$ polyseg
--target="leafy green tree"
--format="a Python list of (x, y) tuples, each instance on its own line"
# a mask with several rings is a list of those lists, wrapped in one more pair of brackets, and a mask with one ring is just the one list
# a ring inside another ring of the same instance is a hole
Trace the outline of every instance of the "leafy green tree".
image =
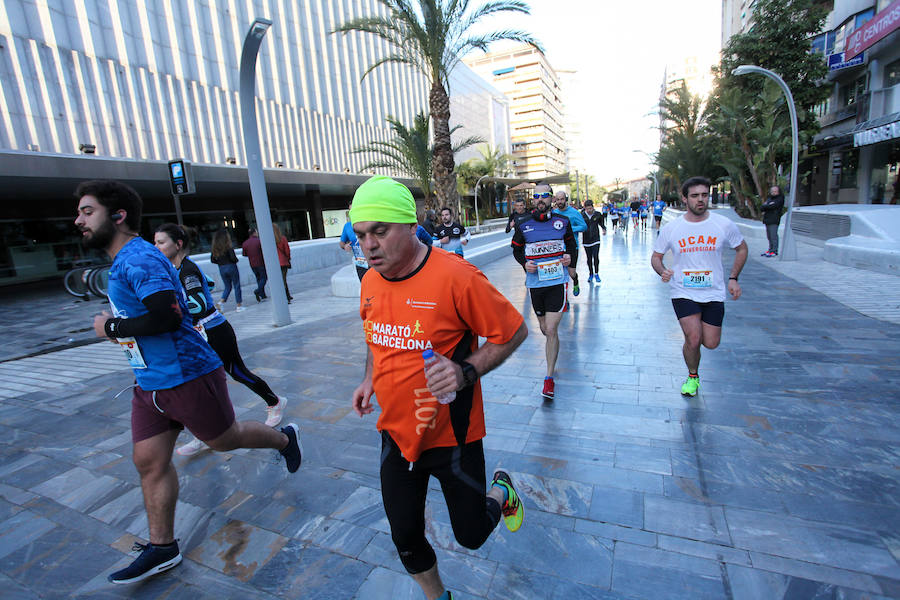
[[(426, 112), (421, 112), (415, 116), (412, 127), (408, 127), (392, 116), (386, 118), (394, 134), (392, 139), (386, 142), (374, 141), (351, 151), (352, 153), (374, 155), (360, 170), (360, 172), (375, 169), (386, 169), (415, 179), (422, 190), (425, 197), (426, 208), (434, 208), (433, 163), (434, 154), (429, 135), (429, 118)], [(452, 152), (457, 152), (465, 148), (483, 141), (480, 137), (472, 136), (462, 140), (452, 147)], [(450, 131), (453, 133), (462, 126), (456, 126)]]
[(529, 13), (529, 5), (519, 0), (491, 0), (469, 11), (469, 0), (379, 0), (389, 14), (365, 16), (347, 21), (337, 27), (334, 32), (348, 33), (356, 31), (377, 36), (386, 42), (391, 53), (380, 58), (368, 67), (363, 77), (379, 66), (390, 63), (405, 64), (422, 73), (430, 83), (429, 104), (434, 136), (433, 155), (433, 173), (437, 198), (442, 205), (456, 206), (457, 195), (455, 163), (451, 139), (449, 90), (449, 75), (460, 59), (474, 49), (485, 51), (495, 41), (508, 40), (526, 43), (540, 49), (540, 45), (532, 35), (523, 31), (510, 29), (488, 32), (475, 32), (476, 25), (487, 17), (508, 12)]
[(655, 162), (664, 174), (677, 189), (683, 180), (696, 175), (704, 175), (715, 179), (724, 173), (717, 160), (709, 139), (707, 125), (709, 113), (705, 108), (701, 98), (690, 93), (684, 83), (671, 94), (661, 99), (659, 107), (659, 115), (666, 123), (659, 152), (654, 156)]
[[(478, 181), (484, 176), (502, 177), (511, 173), (513, 156), (503, 152), (501, 148), (485, 144), (479, 148), (480, 158), (473, 158), (457, 166), (457, 192), (462, 196), (474, 194), (474, 188)], [(488, 181), (482, 183), (478, 191), (479, 209), (485, 214), (494, 214), (495, 199), (505, 194), (508, 187), (501, 183)]]

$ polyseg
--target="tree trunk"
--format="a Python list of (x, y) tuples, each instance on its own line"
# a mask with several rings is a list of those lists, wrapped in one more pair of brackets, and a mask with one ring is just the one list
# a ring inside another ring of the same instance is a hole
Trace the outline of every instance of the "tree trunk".
[(434, 190), (439, 206), (457, 207), (458, 199), (456, 184), (455, 162), (452, 148), (449, 124), (450, 112), (449, 97), (441, 82), (436, 78), (432, 85), (429, 97), (429, 102), (433, 127), (434, 142), (433, 147), (433, 173), (435, 184)]

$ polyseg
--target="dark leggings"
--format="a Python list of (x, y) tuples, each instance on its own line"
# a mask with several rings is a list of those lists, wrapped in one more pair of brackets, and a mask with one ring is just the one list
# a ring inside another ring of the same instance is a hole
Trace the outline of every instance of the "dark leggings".
[(500, 520), (501, 510), (499, 503), (486, 495), (485, 487), (486, 483), (483, 447), (481, 440), (461, 446), (427, 449), (412, 466), (403, 457), (399, 449), (387, 433), (382, 432), (381, 485), (384, 508), (390, 525), (392, 538), (405, 568), (411, 575), (427, 571), (436, 564), (435, 553), (425, 537), (425, 505), (429, 478), (432, 474), (439, 480), (446, 502), (455, 538), (464, 548), (477, 549), (485, 542)]
[(249, 370), (244, 364), (239, 352), (235, 333), (230, 323), (226, 321), (219, 325), (206, 329), (209, 344), (223, 362), (226, 372), (235, 380), (245, 385), (262, 398), (268, 406), (275, 406), (278, 402), (278, 398), (272, 391), (266, 382)]
[(283, 279), (284, 288), (288, 299), (292, 299), (288, 286), (286, 278), (286, 275), (290, 267), (288, 266), (281, 266), (281, 271)]
[(599, 244), (589, 246), (585, 246), (585, 251), (590, 275), (599, 274)]

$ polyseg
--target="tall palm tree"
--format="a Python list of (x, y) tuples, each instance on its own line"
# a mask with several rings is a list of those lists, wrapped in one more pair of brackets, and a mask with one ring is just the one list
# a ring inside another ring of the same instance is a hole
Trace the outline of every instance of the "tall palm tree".
[(540, 49), (540, 45), (532, 35), (524, 31), (508, 29), (485, 33), (471, 33), (474, 26), (486, 17), (505, 12), (529, 13), (529, 6), (520, 0), (489, 0), (484, 4), (469, 11), (469, 0), (378, 0), (388, 11), (388, 16), (367, 16), (347, 21), (337, 27), (334, 32), (348, 33), (355, 31), (371, 34), (383, 39), (390, 47), (390, 54), (375, 61), (364, 73), (363, 78), (379, 66), (390, 63), (406, 64), (422, 73), (430, 83), (429, 104), (434, 136), (433, 155), (433, 171), (436, 193), (441, 205), (455, 206), (457, 198), (455, 166), (450, 130), (449, 74), (463, 56), (475, 49), (486, 51), (492, 42), (506, 40), (523, 42)]
[[(419, 184), (425, 197), (426, 206), (433, 209), (433, 149), (429, 139), (429, 118), (426, 112), (420, 112), (415, 117), (412, 126), (408, 127), (392, 116), (386, 118), (394, 134), (389, 142), (374, 141), (350, 151), (355, 154), (373, 154), (376, 156), (359, 170), (387, 169), (415, 179)], [(480, 137), (472, 136), (462, 140), (452, 147), (452, 152), (457, 152), (465, 148), (483, 141)], [(456, 126), (450, 131), (453, 133), (462, 126)]]

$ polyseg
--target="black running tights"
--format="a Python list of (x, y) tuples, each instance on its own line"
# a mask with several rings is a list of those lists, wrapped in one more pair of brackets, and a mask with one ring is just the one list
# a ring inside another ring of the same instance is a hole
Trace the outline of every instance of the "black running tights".
[(451, 524), (456, 540), (466, 548), (477, 549), (485, 542), (500, 520), (501, 508), (498, 502), (486, 495), (486, 484), (484, 454), (481, 440), (461, 446), (427, 449), (412, 466), (405, 460), (396, 444), (387, 433), (382, 432), (381, 484), (384, 507), (390, 525), (392, 538), (405, 568), (411, 575), (427, 571), (436, 564), (435, 553), (425, 537), (425, 505), (429, 478), (432, 474), (439, 480), (448, 508)]
[(268, 406), (275, 406), (278, 402), (278, 398), (272, 391), (265, 381), (250, 371), (245, 365), (240, 355), (234, 331), (228, 320), (221, 324), (211, 328), (206, 329), (209, 344), (223, 362), (225, 369), (233, 379), (245, 385), (262, 398)]
[(586, 256), (590, 275), (599, 274), (599, 244), (591, 246), (585, 246)]

